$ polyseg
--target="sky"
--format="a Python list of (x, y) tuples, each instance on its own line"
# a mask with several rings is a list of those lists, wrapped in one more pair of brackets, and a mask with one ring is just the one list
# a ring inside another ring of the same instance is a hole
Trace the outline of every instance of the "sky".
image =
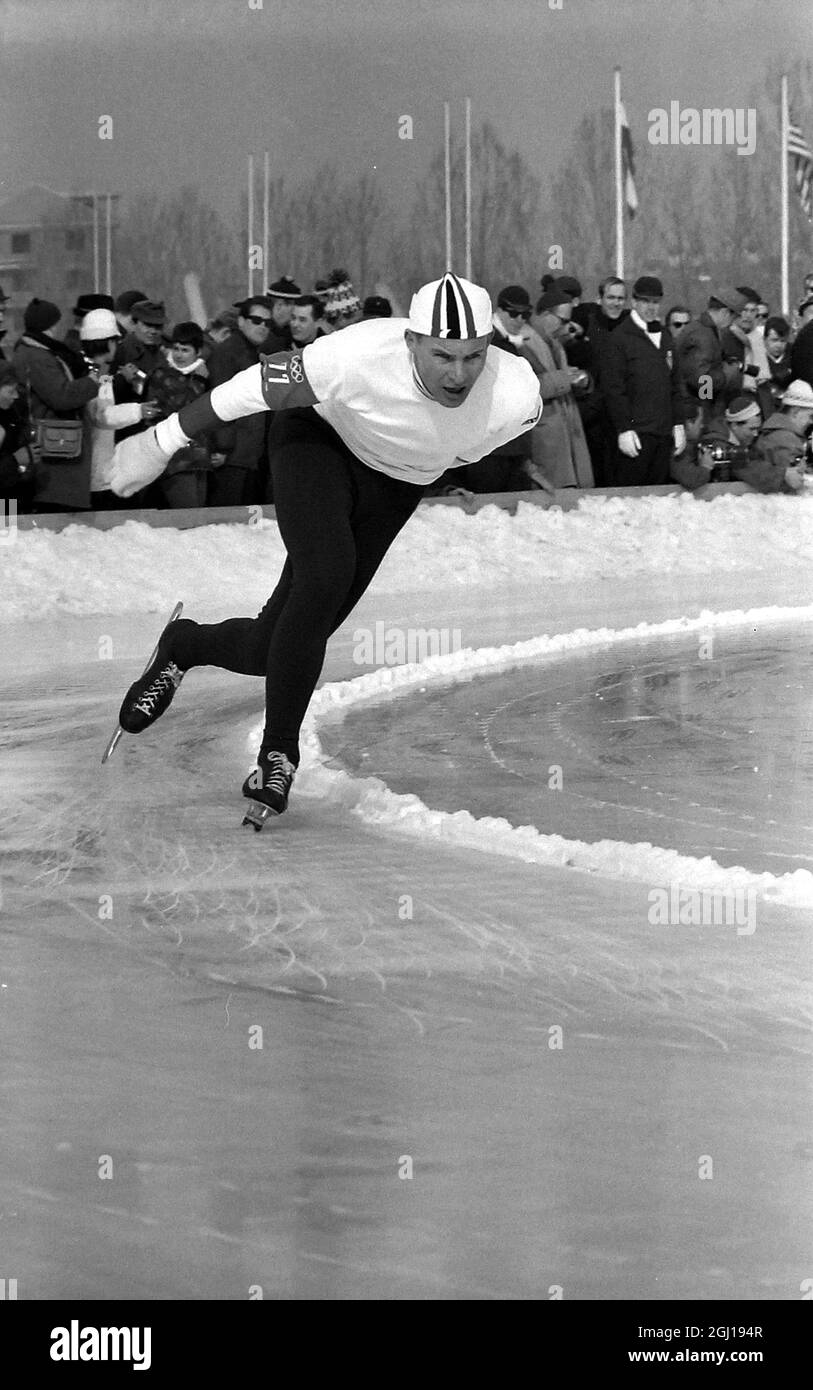
[[(462, 132), (464, 97), (471, 96), (474, 125), (490, 120), (506, 147), (519, 149), (546, 189), (583, 114), (611, 105), (614, 64), (622, 67), (624, 99), (635, 139), (645, 140), (647, 111), (676, 99), (684, 106), (743, 106), (766, 75), (811, 50), (813, 6), (804, 0), (505, 0), (232, 0), (0, 0), (0, 123), (6, 137), (0, 150), (0, 198), (37, 182), (53, 189), (168, 192), (192, 181), (227, 217), (236, 219), (249, 153), (262, 165), (263, 150), (270, 152), (272, 178), (283, 174), (294, 184), (328, 161), (344, 176), (373, 172), (389, 198), (406, 197), (442, 143), (443, 100), (451, 101), (453, 127)], [(413, 140), (398, 139), (399, 116), (413, 117)], [(99, 119), (112, 117), (113, 139), (99, 140)]]

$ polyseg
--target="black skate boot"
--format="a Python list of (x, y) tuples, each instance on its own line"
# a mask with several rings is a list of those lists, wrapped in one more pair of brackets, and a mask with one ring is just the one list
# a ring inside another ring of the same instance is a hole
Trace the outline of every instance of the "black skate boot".
[(154, 658), (142, 675), (131, 685), (123, 701), (119, 715), (120, 726), (126, 733), (137, 734), (147, 728), (164, 713), (172, 701), (185, 673), (172, 658), (173, 639), (176, 634), (178, 623), (171, 621), (161, 634)]
[(280, 815), (286, 810), (290, 791), (296, 771), (294, 766), (283, 753), (275, 751), (261, 751), (256, 768), (245, 781), (241, 792), (251, 803), (241, 824), (252, 826), (259, 833), (269, 815)]

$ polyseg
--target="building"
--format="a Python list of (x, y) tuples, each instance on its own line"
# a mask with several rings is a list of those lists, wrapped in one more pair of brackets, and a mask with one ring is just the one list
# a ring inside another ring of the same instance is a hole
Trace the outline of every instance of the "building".
[(32, 186), (0, 202), (0, 283), (10, 299), (6, 306), (7, 342), (13, 342), (21, 331), (24, 306), (35, 296), (51, 300), (63, 310), (64, 320), (59, 331), (65, 332), (72, 324), (70, 311), (78, 293), (98, 291), (109, 292), (111, 246), (118, 195), (59, 193), (39, 185)]

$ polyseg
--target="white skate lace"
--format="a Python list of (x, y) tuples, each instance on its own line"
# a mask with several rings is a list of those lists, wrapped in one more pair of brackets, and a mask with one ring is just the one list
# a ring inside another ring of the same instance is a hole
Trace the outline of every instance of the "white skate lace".
[(283, 754), (271, 754), (264, 762), (265, 771), (264, 782), (264, 790), (270, 790), (280, 795), (285, 795), (289, 789), (296, 769)]
[(146, 715), (153, 714), (156, 706), (166, 695), (171, 687), (178, 689), (183, 673), (174, 663), (170, 663), (157, 676), (135, 704), (134, 709)]

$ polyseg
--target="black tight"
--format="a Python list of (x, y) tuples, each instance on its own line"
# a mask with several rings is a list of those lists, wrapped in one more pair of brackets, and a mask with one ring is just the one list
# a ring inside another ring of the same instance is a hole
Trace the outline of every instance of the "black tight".
[(179, 623), (172, 653), (182, 668), (206, 664), (266, 678), (266, 718), (262, 747), (283, 752), (296, 765), (299, 759), (298, 732), (322, 669), (328, 637), (343, 623), (367, 588), (391, 544), (420, 501), (425, 489), (373, 470), (354, 457), (334, 431), (311, 409), (282, 412), (275, 420), (270, 441), (274, 498), (277, 520), (288, 555), (276, 589), (256, 619), (237, 618), (211, 625)]

